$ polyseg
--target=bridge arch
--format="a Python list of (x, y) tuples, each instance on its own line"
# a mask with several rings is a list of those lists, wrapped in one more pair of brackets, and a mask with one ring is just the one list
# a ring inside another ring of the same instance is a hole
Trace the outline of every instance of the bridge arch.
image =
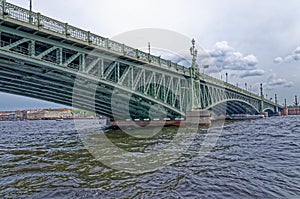
[(255, 114), (259, 113), (259, 111), (257, 107), (246, 101), (239, 99), (226, 99), (221, 101), (220, 101), (207, 107), (206, 110), (210, 110), (216, 113), (217, 114), (225, 115), (226, 114), (233, 114), (244, 113)]
[(274, 115), (275, 113), (273, 109), (268, 107), (269, 108), (265, 108), (262, 112), (267, 112), (269, 116), (270, 115)]

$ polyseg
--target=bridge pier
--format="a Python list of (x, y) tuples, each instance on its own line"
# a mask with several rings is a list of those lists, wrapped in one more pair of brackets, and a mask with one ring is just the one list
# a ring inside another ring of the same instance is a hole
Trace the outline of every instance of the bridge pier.
[(261, 114), (265, 116), (263, 117), (269, 117), (269, 113), (267, 112), (262, 112)]
[(282, 111), (282, 115), (285, 116), (289, 115), (288, 112), (288, 108), (286, 107), (284, 107)]
[(275, 116), (281, 116), (281, 112), (279, 112), (278, 103), (277, 94), (275, 94), (275, 108), (274, 106), (275, 112)]
[(199, 126), (206, 127), (210, 127), (211, 123), (211, 112), (207, 110), (199, 109), (196, 110), (187, 112), (186, 115), (185, 119), (183, 118), (177, 118), (173, 120), (148, 120), (138, 119), (134, 120), (114, 121), (107, 121), (106, 124), (105, 128), (110, 129), (124, 128), (132, 127), (136, 128), (137, 127), (153, 127), (170, 126), (174, 126), (191, 127), (198, 128)]
[(197, 110), (191, 111), (186, 113), (186, 117), (185, 124), (186, 126), (191, 125), (206, 126), (210, 126), (211, 124), (211, 115), (210, 111), (201, 109), (199, 109)]
[(281, 114), (284, 116), (288, 116), (289, 115), (287, 105), (287, 101), (285, 98), (284, 102), (285, 100), (285, 104), (282, 110)]
[(279, 112), (274, 115), (276, 116), (282, 116), (281, 112)]

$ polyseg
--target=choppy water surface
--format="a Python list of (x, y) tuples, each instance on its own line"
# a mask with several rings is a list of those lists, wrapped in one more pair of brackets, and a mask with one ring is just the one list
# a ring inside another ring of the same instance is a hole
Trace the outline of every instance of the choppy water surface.
[[(300, 117), (294, 116), (289, 116), (231, 123), (226, 125), (214, 149), (204, 158), (197, 156), (194, 152), (201, 144), (196, 140), (193, 146), (180, 158), (173, 164), (155, 171), (142, 174), (130, 174), (114, 170), (95, 160), (82, 143), (74, 125), (74, 121), (42, 121), (20, 122), (0, 122), (0, 198), (127, 198), (131, 197), (142, 198), (266, 198), (300, 198)], [(134, 152), (139, 153), (170, 141), (176, 132), (175, 128), (166, 128), (160, 135), (144, 140), (131, 139), (117, 131), (108, 133), (108, 137), (117, 145), (126, 145), (125, 149)], [(198, 137), (200, 142), (205, 134), (201, 132)]]

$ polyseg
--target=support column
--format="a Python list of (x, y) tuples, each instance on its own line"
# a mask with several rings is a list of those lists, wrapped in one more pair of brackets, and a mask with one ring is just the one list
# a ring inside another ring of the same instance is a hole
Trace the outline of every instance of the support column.
[(277, 94), (275, 94), (275, 111), (274, 109), (275, 113), (276, 115), (278, 112), (278, 105), (277, 107), (278, 103)]
[(197, 62), (197, 53), (198, 53), (196, 48), (195, 47), (195, 41), (196, 40), (192, 39), (192, 48), (191, 46), (190, 51), (192, 58), (192, 64), (190, 68), (190, 79), (191, 93), (190, 98), (191, 96), (191, 106), (190, 110), (194, 110), (196, 108), (195, 103), (194, 96), (195, 98), (194, 92), (195, 94), (194, 85), (194, 80), (198, 77), (196, 76)]
[(211, 115), (210, 111), (206, 110), (198, 109), (199, 110), (194, 110), (186, 113), (186, 118), (185, 125), (188, 126), (197, 126), (195, 127), (202, 126), (210, 126), (211, 124)]
[(261, 82), (260, 87), (260, 98), (261, 96), (260, 105), (260, 110), (259, 110), (262, 114), (263, 110), (263, 102), (264, 104), (263, 99), (264, 99), (263, 90), (263, 85)]
[(98, 70), (100, 79), (102, 79), (104, 76), (104, 61), (102, 58), (98, 63)]
[(298, 96), (295, 96), (295, 109), (294, 107), (295, 111), (295, 115), (300, 115), (300, 111), (299, 107)]
[(283, 115), (287, 116), (288, 114), (287, 101), (285, 98), (285, 104), (283, 109), (282, 114)]
[(86, 63), (85, 54), (81, 54), (83, 55), (80, 55), (79, 60), (80, 70), (81, 72), (85, 72), (86, 70)]
[(195, 109), (196, 107), (195, 108), (194, 97), (194, 79), (192, 78), (190, 78), (190, 88), (191, 86), (190, 93), (190, 102), (191, 104), (189, 109), (187, 110), (191, 110), (191, 111)]
[(2, 3), (2, 15), (3, 17), (7, 15), (6, 10), (6, 0), (3, 0)]
[(264, 108), (264, 98), (263, 89), (263, 85), (261, 82), (260, 87), (260, 98), (261, 96), (260, 105), (260, 110), (259, 110), (261, 114), (265, 116), (265, 117), (269, 117), (269, 116), (268, 112), (263, 112)]
[(274, 109), (275, 113), (276, 116), (281, 116), (281, 113), (279, 112), (278, 105), (278, 101), (277, 94), (275, 94), (275, 111)]
[(33, 39), (31, 42), (30, 40), (29, 47), (29, 55), (33, 57), (35, 56), (35, 42)]
[(57, 53), (56, 51), (57, 55), (56, 56), (57, 60), (57, 64), (62, 65), (63, 63), (63, 54), (62, 50), (63, 52), (62, 48), (57, 49)]
[(32, 24), (33, 24), (32, 10), (32, 0), (30, 0), (30, 4), (29, 8), (30, 6), (29, 17), (29, 23)]
[[(190, 101), (191, 105), (188, 111), (186, 111), (186, 118), (185, 125), (188, 126), (193, 126), (197, 128), (199, 126), (210, 126), (211, 124), (211, 115), (210, 111), (206, 110), (199, 109), (199, 104), (195, 105), (195, 97), (199, 98), (201, 97), (194, 94), (201, 93), (201, 92), (202, 91), (198, 92), (198, 89), (200, 89), (200, 82), (199, 80), (199, 85), (194, 82), (198, 81), (198, 77), (197, 72), (198, 68), (197, 61), (197, 50), (195, 47), (195, 41), (193, 38), (192, 43), (192, 47), (190, 48), (190, 52), (192, 56), (192, 65), (190, 68), (190, 88), (191, 86), (190, 93)], [(199, 88), (197, 87), (196, 89), (195, 85), (199, 86)]]

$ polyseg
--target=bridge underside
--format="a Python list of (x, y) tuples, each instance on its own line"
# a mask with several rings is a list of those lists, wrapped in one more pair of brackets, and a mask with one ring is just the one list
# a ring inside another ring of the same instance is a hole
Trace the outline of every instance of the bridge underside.
[(231, 100), (233, 101), (228, 101), (220, 103), (208, 109), (218, 115), (223, 115), (242, 114), (258, 114), (259, 112), (257, 109), (250, 105), (244, 102), (239, 101), (235, 100), (237, 101)]
[[(78, 73), (68, 72), (54, 69), (45, 65), (40, 65), (4, 56), (0, 54), (0, 91), (8, 93), (30, 97), (75, 107), (81, 108), (86, 110), (93, 111), (97, 114), (107, 116), (113, 120), (116, 118), (127, 119), (166, 118), (175, 119), (183, 116), (180, 114), (167, 110), (150, 100), (148, 101), (133, 93), (130, 93), (117, 89), (110, 85), (104, 84), (94, 80), (93, 78), (89, 79), (85, 77), (81, 77)], [(237, 100), (230, 100), (215, 105), (207, 109), (218, 115), (245, 114), (258, 114), (259, 112), (256, 108), (245, 102)], [(266, 109), (270, 116), (275, 113), (270, 109)], [(148, 111), (153, 108), (151, 115)]]
[[(177, 118), (182, 116), (177, 113), (166, 111), (163, 107), (153, 106), (155, 103), (142, 99), (133, 93), (127, 93), (105, 84), (78, 76), (75, 74), (57, 70), (43, 66), (25, 62), (21, 60), (11, 59), (9, 57), (0, 55), (0, 91), (8, 93), (30, 97), (57, 103), (69, 106), (73, 106), (91, 111), (95, 111), (95, 114), (104, 115), (114, 120), (114, 118), (137, 118), (139, 119), (168, 117), (172, 119)], [(239, 101), (232, 100), (218, 104), (208, 109), (218, 115), (245, 114), (257, 114), (260, 112), (249, 104)], [(149, 110), (154, 108), (151, 115), (149, 115)], [(116, 111), (112, 113), (112, 106)], [(129, 112), (125, 107), (129, 107)], [(271, 110), (268, 111), (273, 114)]]
[[(270, 109), (266, 109), (262, 111), (268, 113), (268, 116), (272, 116), (276, 115), (275, 111)], [(283, 111), (281, 110), (283, 109), (279, 109), (279, 112)]]
[[(26, 63), (21, 60), (11, 59), (5, 56), (0, 56), (0, 91), (12, 94), (20, 95), (48, 101), (92, 111), (99, 115), (104, 115), (114, 120), (114, 118), (120, 118), (125, 119), (125, 117), (142, 119), (143, 118), (149, 118), (149, 108), (154, 109), (150, 112), (157, 114), (150, 117), (158, 117), (163, 116), (171, 118), (182, 117), (178, 114), (170, 111), (165, 111), (162, 107), (154, 106), (154, 103), (141, 98), (135, 94), (123, 92), (112, 87), (83, 77), (77, 76), (74, 74), (56, 70), (31, 63)], [(117, 111), (112, 112), (112, 106)], [(123, 108), (129, 106), (129, 110)], [(112, 94), (114, 98), (112, 101)]]

